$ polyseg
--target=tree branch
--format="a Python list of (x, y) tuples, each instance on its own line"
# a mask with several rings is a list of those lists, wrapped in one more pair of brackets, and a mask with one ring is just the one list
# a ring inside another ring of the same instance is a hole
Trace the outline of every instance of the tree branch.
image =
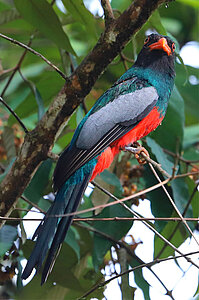
[(55, 139), (71, 115), (84, 98), (90, 91), (97, 79), (107, 66), (118, 54), (130, 39), (132, 35), (136, 33), (147, 20), (155, 9), (162, 3), (168, 2), (168, 0), (135, 0), (122, 14), (107, 27), (94, 48), (82, 62), (69, 78), (66, 79), (66, 83), (34, 130), (26, 134), (24, 141), (19, 154), (9, 173), (1, 184), (0, 199), (0, 216), (8, 216), (14, 207), (18, 198), (19, 198), (30, 181), (34, 173), (42, 161), (47, 159), (49, 151), (53, 145)]

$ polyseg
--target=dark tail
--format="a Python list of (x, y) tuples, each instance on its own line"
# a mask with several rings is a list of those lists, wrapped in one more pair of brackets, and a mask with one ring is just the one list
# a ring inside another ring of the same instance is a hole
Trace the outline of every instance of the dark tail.
[(34, 267), (38, 271), (39, 271), (46, 256), (49, 249), (49, 251), (42, 274), (42, 278), (41, 283), (42, 284), (46, 281), (51, 271), (55, 261), (70, 225), (74, 217), (75, 216), (61, 217), (63, 218), (55, 217), (47, 217), (49, 216), (60, 215), (75, 212), (83, 195), (89, 181), (91, 174), (85, 176), (83, 180), (75, 185), (67, 186), (63, 185), (63, 187), (58, 192), (52, 205), (41, 223), (35, 232), (33, 238), (34, 239), (37, 237), (36, 243), (32, 253), (21, 276), (22, 279), (27, 279), (30, 275)]

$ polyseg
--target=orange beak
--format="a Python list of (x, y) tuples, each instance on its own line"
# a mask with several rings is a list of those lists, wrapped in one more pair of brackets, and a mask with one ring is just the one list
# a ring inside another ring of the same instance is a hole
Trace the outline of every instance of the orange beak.
[(162, 50), (166, 52), (168, 56), (171, 54), (171, 50), (169, 46), (168, 45), (166, 38), (162, 37), (164, 38), (159, 39), (159, 41), (150, 45), (149, 46), (150, 50)]

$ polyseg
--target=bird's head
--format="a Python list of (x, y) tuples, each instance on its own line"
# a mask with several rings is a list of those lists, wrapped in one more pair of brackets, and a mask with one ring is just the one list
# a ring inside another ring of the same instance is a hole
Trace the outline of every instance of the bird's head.
[(144, 42), (144, 45), (142, 49), (139, 54), (135, 63), (135, 66), (140, 67), (153, 69), (154, 71), (166, 73), (165, 72), (170, 73), (170, 75), (175, 75), (174, 67), (175, 51), (175, 44), (169, 37), (156, 34), (152, 34), (148, 36), (147, 36)]
[[(175, 44), (169, 37), (156, 34), (151, 34), (145, 39), (143, 48), (150, 52), (153, 51), (157, 50), (158, 51), (164, 55), (170, 56), (174, 54), (175, 50)], [(156, 54), (158, 54), (157, 51)]]

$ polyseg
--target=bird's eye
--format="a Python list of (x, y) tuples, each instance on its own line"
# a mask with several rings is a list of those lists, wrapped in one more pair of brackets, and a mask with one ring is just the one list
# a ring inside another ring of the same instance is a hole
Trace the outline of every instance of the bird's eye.
[(150, 39), (151, 38), (147, 37), (144, 42), (144, 45), (148, 43)]
[(175, 45), (175, 43), (173, 43), (172, 46), (172, 51), (174, 52), (176, 48)]

